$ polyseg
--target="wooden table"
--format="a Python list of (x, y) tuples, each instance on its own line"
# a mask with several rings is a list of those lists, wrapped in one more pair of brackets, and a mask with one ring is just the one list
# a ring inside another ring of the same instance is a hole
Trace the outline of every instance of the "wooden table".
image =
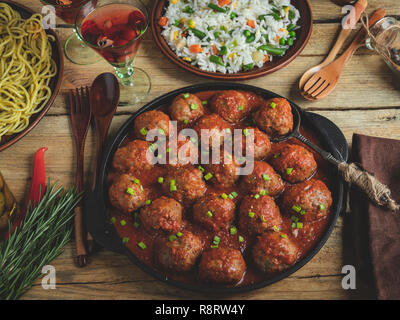
[[(323, 60), (337, 34), (342, 15), (339, 7), (326, 0), (310, 0), (314, 17), (314, 30), (310, 41), (301, 55), (287, 67), (274, 74), (246, 82), (274, 91), (291, 99), (307, 110), (315, 112), (329, 118), (339, 126), (350, 144), (353, 132), (371, 135), (400, 139), (400, 101), (399, 80), (395, 78), (380, 57), (365, 49), (359, 50), (344, 70), (338, 87), (330, 96), (319, 102), (307, 102), (300, 96), (297, 88), (298, 80), (305, 70)], [(43, 290), (40, 278), (22, 298), (28, 299), (206, 299), (211, 297), (177, 289), (154, 279), (135, 266), (125, 257), (104, 250), (91, 257), (90, 263), (86, 268), (80, 269), (73, 265), (74, 243), (70, 243), (63, 254), (52, 263), (56, 268), (57, 290)], [(75, 169), (75, 152), (65, 94), (68, 89), (90, 84), (98, 74), (113, 69), (104, 61), (88, 66), (75, 65), (66, 60), (64, 78), (61, 92), (49, 112), (35, 129), (15, 145), (0, 153), (0, 169), (15, 195), (22, 202), (26, 194), (31, 175), (31, 167), (34, 153), (39, 147), (46, 146), (50, 149), (46, 153), (47, 176), (54, 180), (59, 180), (65, 187), (74, 183)], [(248, 293), (223, 297), (229, 299), (345, 299), (350, 297), (348, 292), (341, 288), (342, 248), (345, 244), (342, 240), (343, 223), (340, 217), (331, 236), (320, 252), (303, 268), (289, 277), (269, 287)], [(209, 81), (181, 70), (162, 55), (148, 32), (134, 64), (149, 72), (152, 80), (152, 89), (148, 101), (172, 90), (188, 85)], [(382, 5), (390, 15), (400, 15), (400, 2), (396, 0), (370, 0), (369, 13)], [(86, 163), (88, 182), (91, 175), (91, 168), (94, 161), (94, 145), (93, 132), (89, 133), (87, 144)], [(120, 108), (113, 121), (111, 135), (134, 112), (135, 108)], [(58, 32), (63, 41), (71, 34), (72, 30), (60, 21)], [(39, 0), (15, 0), (40, 12), (41, 4)], [(147, 0), (148, 5), (154, 1)]]

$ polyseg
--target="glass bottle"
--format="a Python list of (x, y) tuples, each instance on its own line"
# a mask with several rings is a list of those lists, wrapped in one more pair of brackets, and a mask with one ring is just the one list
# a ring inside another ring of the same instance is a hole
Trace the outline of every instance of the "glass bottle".
[(374, 50), (383, 57), (385, 61), (388, 65), (395, 73), (400, 78), (400, 23), (395, 18), (391, 17), (385, 17), (377, 22), (374, 26), (370, 28), (369, 32), (369, 36), (366, 40), (366, 45), (370, 50)]

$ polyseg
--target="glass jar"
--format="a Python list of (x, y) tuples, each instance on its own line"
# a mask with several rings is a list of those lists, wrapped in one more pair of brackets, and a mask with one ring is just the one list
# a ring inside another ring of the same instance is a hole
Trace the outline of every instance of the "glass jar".
[(9, 221), (14, 220), (18, 214), (18, 210), (16, 201), (14, 197), (6, 183), (3, 177), (0, 172), (0, 240), (3, 233), (5, 233), (8, 229)]
[(371, 50), (373, 50), (380, 54), (388, 65), (395, 73), (400, 78), (400, 24), (395, 18), (391, 17), (385, 17), (377, 22), (374, 26), (370, 28), (369, 32), (369, 36), (366, 40), (366, 46)]

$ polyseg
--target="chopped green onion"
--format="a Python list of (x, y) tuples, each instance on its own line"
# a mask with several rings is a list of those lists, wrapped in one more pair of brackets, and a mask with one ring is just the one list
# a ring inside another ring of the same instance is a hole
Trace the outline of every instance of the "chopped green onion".
[(274, 224), (273, 229), (275, 232), (279, 232), (281, 230), (275, 225)]
[(116, 222), (116, 218), (115, 217), (111, 217), (110, 221), (112, 221), (110, 222), (114, 224)]
[(294, 222), (298, 222), (299, 220), (299, 218), (295, 216), (291, 216), (291, 220)]
[(238, 238), (240, 243), (244, 242), (244, 238), (243, 237), (239, 235), (239, 237)]
[(264, 196), (269, 194), (270, 193), (266, 190), (260, 190), (260, 192), (259, 193)]
[(296, 228), (296, 223), (292, 223), (291, 226), (292, 228)]
[(299, 222), (297, 222), (297, 228), (299, 229), (303, 228), (303, 223)]
[(198, 105), (196, 104), (190, 104), (191, 111), (192, 110), (197, 110), (198, 109)]
[(131, 188), (129, 186), (126, 190), (126, 193), (130, 195), (134, 195), (135, 193), (135, 191)]
[(210, 219), (213, 215), (214, 214), (210, 211), (209, 212), (208, 210), (207, 215)]
[(304, 210), (301, 210), (300, 214), (303, 215), (307, 214), (306, 213), (306, 210), (302, 209)]
[(143, 242), (139, 242), (138, 245), (142, 250), (146, 249), (147, 247), (145, 243)]
[(143, 135), (147, 135), (148, 131), (144, 126), (140, 131), (141, 134)]
[(209, 180), (213, 177), (212, 173), (207, 173), (204, 177), (204, 179), (208, 181)]
[(207, 105), (208, 103), (208, 101), (204, 100), (203, 102), (202, 100), (202, 105)]
[(228, 195), (225, 193), (224, 192), (221, 196), (221, 198), (226, 199), (228, 198)]
[(237, 228), (234, 226), (233, 225), (230, 229), (230, 235), (235, 235), (237, 232)]
[(199, 164), (198, 169), (202, 172), (204, 172), (206, 170), (200, 165)]
[(183, 120), (184, 124), (188, 124), (188, 120), (186, 119)]
[(165, 134), (165, 131), (161, 128), (159, 128), (158, 131), (160, 134)]
[(182, 232), (178, 231), (180, 232), (176, 232), (178, 233), (176, 234), (178, 237), (182, 237), (183, 233), (182, 235)]
[(255, 200), (256, 199), (259, 199), (261, 197), (259, 196), (261, 195), (258, 194), (254, 195)]
[(129, 237), (123, 237), (122, 240), (123, 243), (125, 243), (129, 242)]
[(218, 245), (219, 244), (221, 239), (219, 238), (221, 237), (215, 236), (214, 235), (213, 242), (213, 243)]
[(278, 154), (274, 154), (274, 159), (276, 159), (280, 157), (280, 153), (276, 153)]
[(262, 177), (264, 181), (270, 181), (270, 176), (267, 174), (263, 174)]
[(158, 183), (162, 184), (164, 182), (164, 178), (162, 177), (158, 177)]
[(261, 215), (260, 218), (262, 222), (266, 222), (266, 219), (264, 215)]
[(275, 109), (277, 105), (275, 102), (271, 102), (270, 107), (273, 109)]
[(170, 242), (171, 241), (177, 240), (177, 236), (175, 235), (170, 235), (169, 238)]
[(184, 95), (183, 93), (183, 97), (186, 99), (189, 98), (190, 94), (189, 93), (185, 93)]
[(247, 129), (243, 129), (243, 134), (244, 136), (248, 136), (250, 134), (248, 129), (246, 128)]
[(287, 175), (291, 175), (293, 170), (293, 168), (288, 168), (287, 167), (286, 172)]
[(285, 234), (284, 234), (279, 235), (283, 238), (287, 239), (287, 235)]
[(324, 210), (325, 210), (326, 206), (324, 204), (320, 204), (319, 207), (321, 211)]
[(177, 189), (176, 185), (170, 185), (170, 191), (172, 191), (170, 192), (177, 191)]
[(301, 211), (301, 207), (297, 205), (293, 205), (292, 207), (292, 211), (293, 210), (298, 213)]
[(125, 226), (127, 223), (125, 220), (121, 220), (120, 222), (121, 226)]
[(148, 205), (150, 205), (152, 201), (149, 199), (150, 200), (146, 200), (145, 204)]
[(218, 245), (211, 245), (210, 248), (215, 249), (219, 247)]
[(231, 195), (234, 199), (235, 198), (238, 196), (238, 193), (234, 191), (230, 193), (230, 197)]
[(141, 225), (137, 222), (133, 222), (135, 223), (133, 224), (135, 228), (137, 228)]
[(255, 214), (255, 213), (250, 211), (248, 214), (248, 215), (250, 218), (254, 218)]

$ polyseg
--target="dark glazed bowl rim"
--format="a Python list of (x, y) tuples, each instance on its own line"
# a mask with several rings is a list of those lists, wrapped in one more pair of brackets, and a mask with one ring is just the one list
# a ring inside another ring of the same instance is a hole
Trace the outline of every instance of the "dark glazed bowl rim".
[[(265, 287), (287, 277), (302, 267), (316, 255), (328, 239), (334, 227), (341, 210), (344, 194), (344, 183), (337, 172), (333, 177), (333, 184), (332, 188), (333, 202), (331, 220), (327, 226), (325, 232), (318, 243), (310, 250), (306, 256), (287, 270), (259, 283), (238, 287), (221, 287), (202, 285), (195, 285), (170, 279), (161, 273), (140, 261), (136, 256), (123, 245), (113, 225), (109, 222), (110, 218), (106, 209), (105, 199), (107, 180), (107, 173), (110, 167), (114, 153), (124, 139), (132, 129), (135, 118), (141, 113), (158, 108), (169, 102), (179, 94), (189, 92), (193, 93), (214, 90), (225, 90), (229, 89), (251, 91), (259, 94), (267, 98), (282, 97), (267, 90), (253, 86), (236, 83), (221, 83), (217, 82), (193, 85), (170, 92), (148, 103), (126, 121), (121, 127), (105, 151), (99, 173), (99, 182), (94, 192), (87, 201), (85, 211), (89, 230), (97, 242), (110, 250), (127, 255), (131, 261), (147, 273), (162, 281), (182, 289), (211, 294), (228, 294), (245, 292)], [(310, 126), (318, 133), (326, 148), (338, 159), (347, 160), (348, 156), (348, 149), (347, 142), (342, 133), (332, 122), (325, 118), (316, 114), (306, 112), (289, 100), (293, 107), (298, 109), (305, 125)]]
[[(52, 44), (52, 50), (53, 55), (52, 57), (55, 61), (57, 65), (58, 70), (56, 75), (52, 79), (49, 85), (52, 91), (52, 95), (41, 111), (37, 114), (31, 115), (30, 122), (27, 128), (21, 132), (7, 137), (6, 141), (2, 142), (0, 141), (0, 151), (4, 150), (17, 142), (21, 139), (27, 134), (35, 127), (36, 127), (41, 120), (46, 114), (49, 110), (53, 104), (60, 90), (63, 77), (64, 67), (64, 60), (62, 48), (58, 37), (55, 31), (51, 29), (47, 29), (46, 33), (53, 36), (55, 40)], [(29, 8), (23, 5), (7, 0), (3, 0), (1, 1), (11, 6), (15, 10), (19, 12), (23, 15), (30, 16), (34, 14), (35, 12)]]
[(296, 0), (293, 5), (300, 11), (300, 17), (301, 30), (295, 43), (294, 46), (289, 49), (283, 57), (275, 57), (273, 62), (265, 64), (262, 68), (256, 68), (247, 72), (241, 72), (233, 74), (225, 74), (218, 72), (212, 72), (204, 71), (199, 68), (188, 63), (179, 58), (169, 46), (161, 34), (161, 27), (157, 24), (163, 12), (165, 5), (168, 0), (155, 0), (151, 14), (151, 19), (150, 23), (152, 31), (153, 37), (157, 45), (166, 57), (174, 63), (187, 71), (206, 78), (227, 81), (237, 81), (257, 78), (280, 70), (294, 60), (303, 50), (311, 37), (313, 25), (313, 19), (311, 7), (308, 0)]

